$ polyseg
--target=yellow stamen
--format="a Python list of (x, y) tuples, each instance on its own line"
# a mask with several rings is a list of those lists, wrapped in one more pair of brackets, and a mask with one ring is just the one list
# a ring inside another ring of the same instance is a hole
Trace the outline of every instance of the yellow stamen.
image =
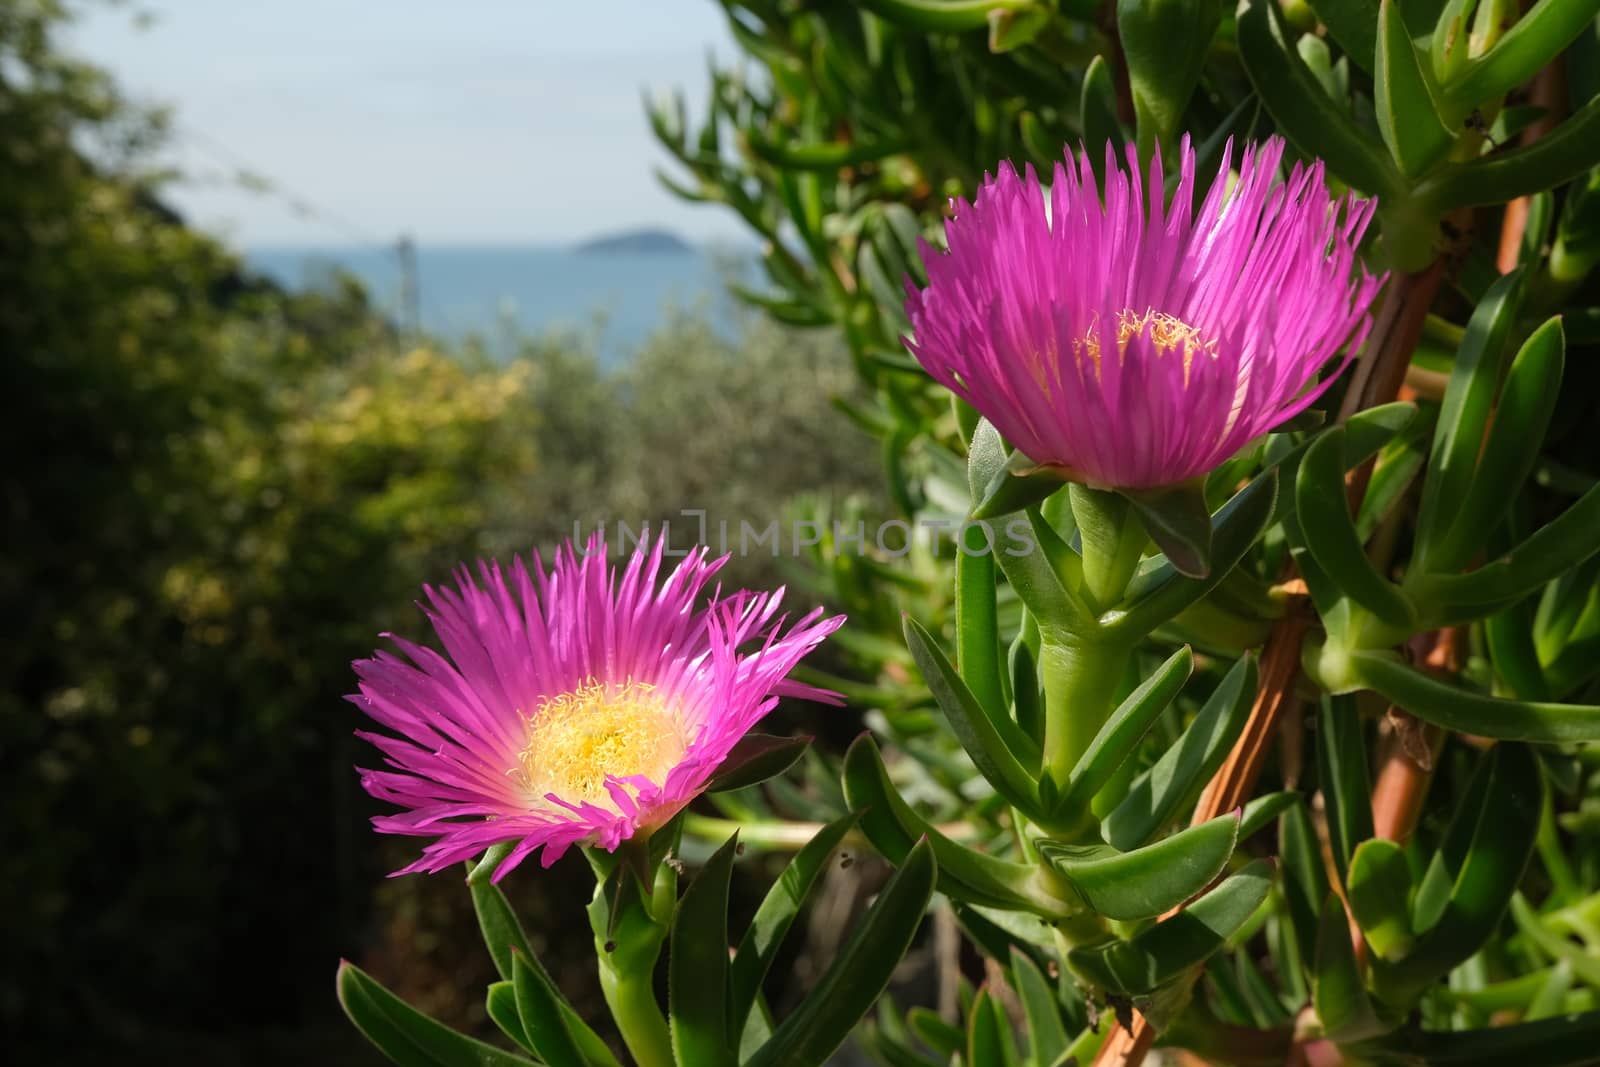
[(682, 729), (659, 695), (647, 684), (629, 682), (621, 684), (591, 683), (544, 701), (527, 719), (527, 742), (518, 756), (519, 766), (512, 769), (536, 798), (550, 793), (570, 802), (611, 802), (605, 783), (608, 776), (626, 777), (640, 774), (659, 785), (686, 751)]
[[(1148, 308), (1141, 314), (1129, 308), (1118, 313), (1116, 343), (1119, 360), (1124, 356), (1128, 345), (1141, 335), (1148, 335), (1159, 357), (1170, 351), (1181, 351), (1185, 387), (1188, 383), (1191, 365), (1196, 355), (1201, 354), (1213, 359), (1217, 358), (1217, 341), (1203, 339), (1199, 329), (1174, 316)], [(1074, 356), (1081, 360), (1086, 355), (1092, 360), (1097, 378), (1100, 370), (1101, 346), (1098, 334), (1098, 320), (1091, 323), (1081, 339), (1073, 342)]]

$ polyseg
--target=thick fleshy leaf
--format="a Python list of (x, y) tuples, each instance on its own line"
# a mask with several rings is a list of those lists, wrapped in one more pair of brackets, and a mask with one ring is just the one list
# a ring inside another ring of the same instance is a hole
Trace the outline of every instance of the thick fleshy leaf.
[(907, 645), (947, 721), (980, 772), (1007, 801), (1030, 814), (1039, 815), (1037, 784), (1021, 760), (1037, 760), (1037, 747), (1002, 708), (982, 708), (928, 631), (908, 615), (903, 622)]
[(1124, 995), (1146, 994), (1172, 981), (1219, 950), (1234, 933), (1248, 921), (1267, 896), (1272, 884), (1272, 868), (1268, 861), (1253, 861), (1188, 907), (1127, 941), (1109, 941), (1070, 950), (1068, 961), (1077, 972), (1096, 985), (1112, 993)]
[(1470, 486), (1437, 550), (1431, 555), (1430, 564), (1439, 571), (1452, 571), (1467, 566), (1483, 547), (1487, 535), (1505, 518), (1506, 502), (1518, 493), (1537, 461), (1560, 390), (1566, 346), (1559, 316), (1548, 320), (1528, 338), (1512, 361), (1494, 408), (1494, 413)]
[(1552, 689), (1546, 676), (1534, 638), (1534, 611), (1529, 600), (1514, 604), (1485, 620), (1483, 630), (1490, 659), (1497, 679), (1516, 699), (1546, 701), (1552, 697)]
[(548, 1067), (587, 1067), (587, 1061), (566, 1023), (562, 1010), (561, 997), (542, 970), (529, 965), (525, 956), (518, 952), (513, 954), (513, 988), (518, 1017), (521, 1023), (523, 1034), (532, 1049)]
[(1444, 92), (1462, 114), (1477, 106), (1493, 103), (1525, 83), (1563, 51), (1600, 13), (1600, 0), (1544, 0), (1532, 6), (1483, 56), (1468, 60), (1444, 87)]
[(1326, 811), (1327, 831), (1335, 870), (1342, 879), (1345, 875), (1356, 844), (1373, 836), (1373, 826), (1367, 756), (1357, 702), (1353, 695), (1323, 697), (1318, 713), (1317, 761), (1320, 785)]
[(1483, 157), (1463, 164), (1443, 166), (1422, 180), (1415, 193), (1418, 200), (1434, 211), (1443, 212), (1459, 208), (1499, 203), (1562, 185), (1600, 162), (1600, 97), (1596, 97), (1567, 118), (1552, 131), (1528, 145)]
[(1432, 678), (1402, 664), (1385, 654), (1357, 653), (1351, 656), (1352, 669), (1359, 682), (1420, 718), (1452, 731), (1505, 740), (1552, 744), (1600, 740), (1600, 706), (1510, 700), (1483, 695)]
[(1092, 150), (1086, 154), (1099, 180), (1103, 180), (1103, 147), (1109, 144), (1120, 152), (1123, 145), (1123, 131), (1117, 118), (1115, 85), (1111, 70), (1103, 57), (1096, 55), (1084, 72), (1079, 105), (1079, 124), (1085, 145)]
[(1150, 728), (1176, 697), (1193, 672), (1193, 656), (1189, 646), (1182, 646), (1128, 695), (1101, 727), (1073, 768), (1056, 810), (1062, 816), (1071, 818), (1088, 811), (1094, 798), (1128, 761)]
[(1374, 75), (1375, 106), (1380, 132), (1404, 174), (1415, 178), (1441, 159), (1454, 143), (1456, 135), (1441, 119), (1432, 99), (1432, 94), (1397, 0), (1381, 0)]
[(1469, 489), (1500, 379), (1509, 337), (1521, 306), (1524, 288), (1522, 272), (1516, 271), (1499, 278), (1478, 302), (1457, 351), (1436, 424), (1417, 520), (1418, 567), (1424, 567), (1434, 544), (1442, 539)]
[(1300, 795), (1295, 791), (1285, 790), (1259, 796), (1246, 803), (1242, 813), (1239, 837), (1241, 842), (1254, 835), (1280, 816), (1289, 808), (1300, 801)]
[(1136, 582), (1123, 609), (1108, 613), (1102, 624), (1108, 636), (1118, 639), (1146, 634), (1168, 621), (1211, 591), (1238, 564), (1271, 522), (1277, 490), (1277, 471), (1271, 470), (1260, 475), (1219, 509), (1213, 519), (1211, 571), (1205, 579), (1185, 578), (1169, 562), (1153, 571), (1148, 578)]
[(882, 890), (866, 916), (801, 1005), (788, 1016), (745, 1067), (818, 1067), (835, 1051), (884, 990), (914, 938), (933, 893), (937, 871), (932, 849), (926, 842), (919, 842)]
[(1040, 856), (1060, 874), (1096, 913), (1115, 920), (1136, 920), (1159, 915), (1197, 894), (1223, 870), (1238, 838), (1239, 814), (1234, 812), (1179, 832), (1144, 848), (1122, 853), (1108, 845), (1076, 845), (1046, 840), (1035, 842)]
[(986, 28), (992, 11), (1010, 11), (1025, 12), (1038, 6), (1031, 0), (863, 0), (862, 6), (889, 22), (923, 32), (960, 32)]
[(1405, 1030), (1402, 1035), (1387, 1037), (1379, 1064), (1426, 1064), (1432, 1067), (1577, 1067), (1594, 1063), (1596, 1046), (1600, 1044), (1600, 1011), (1566, 1014), (1538, 1021), (1475, 1030), (1445, 1031)]
[(1010, 1024), (1002, 1008), (986, 987), (980, 990), (968, 1014), (967, 1055), (966, 1062), (974, 1064), (991, 1064), (995, 1067), (1016, 1067), (1015, 1051), (1011, 1044)]
[(1037, 469), (1027, 473), (1017, 473), (1008, 467), (995, 475), (985, 488), (972, 510), (970, 518), (974, 520), (990, 520), (1014, 513), (1037, 504), (1057, 492), (1066, 484), (1060, 473), (1049, 468)]
[(1382, 958), (1392, 960), (1400, 959), (1409, 949), (1413, 941), (1410, 906), (1412, 876), (1403, 849), (1395, 842), (1378, 837), (1360, 842), (1351, 858), (1346, 883), (1351, 911), (1372, 949)]
[(1519, 893), (1512, 897), (1511, 908), (1512, 916), (1518, 927), (1541, 951), (1559, 963), (1568, 965), (1575, 974), (1591, 985), (1600, 983), (1600, 961), (1583, 946), (1547, 928), (1541, 918)]
[(1124, 494), (1138, 512), (1150, 537), (1177, 571), (1188, 578), (1203, 579), (1209, 575), (1212, 532), (1212, 522), (1201, 486), (1174, 486), (1163, 491)]
[(912, 1007), (908, 1015), (908, 1026), (917, 1037), (943, 1057), (943, 1062), (948, 1063), (951, 1057), (962, 1055), (965, 1048), (965, 1035), (961, 1029), (926, 1007)]
[(1433, 627), (1467, 621), (1488, 615), (1530, 594), (1600, 552), (1600, 484), (1596, 485), (1554, 520), (1547, 523), (1507, 554), (1467, 574), (1449, 575), (1424, 574), (1405, 583), (1425, 622)]
[[(1002, 716), (1007, 706), (1003, 685), (996, 597), (996, 570), (992, 551), (958, 551), (955, 563), (956, 585), (957, 666), (960, 675), (966, 683), (980, 707), (996, 709)], [(969, 527), (972, 535), (981, 539), (981, 532)]]
[(493, 869), (487, 865), (474, 869), (469, 865), (468, 887), (483, 938), (501, 978), (509, 981), (512, 977), (513, 950), (533, 956), (526, 934), (503, 892), (489, 880)]
[(1297, 525), (1307, 549), (1343, 592), (1390, 627), (1409, 632), (1416, 624), (1416, 611), (1402, 592), (1377, 571), (1362, 545), (1347, 505), (1344, 484), (1343, 430), (1335, 428), (1322, 434), (1306, 453), (1300, 465), (1296, 483)]
[[(1416, 918), (1420, 931), (1410, 952), (1400, 962), (1373, 961), (1373, 989), (1384, 1001), (1398, 1006), (1406, 1003), (1428, 985), (1472, 955), (1489, 938), (1503, 917), (1532, 854), (1544, 800), (1545, 782), (1537, 759), (1526, 745), (1499, 744), (1483, 760), (1473, 782), (1483, 803), (1462, 808), (1447, 837), (1461, 838), (1459, 829), (1471, 825), (1470, 842), (1456, 864), (1444, 849), (1435, 861), (1449, 882), (1449, 896), (1437, 920), (1424, 927), (1425, 915)], [(1443, 881), (1431, 870), (1423, 883)], [(1425, 904), (1419, 891), (1419, 909)]]
[(729, 886), (738, 843), (737, 832), (715, 851), (680, 899), (671, 929), (668, 966), (669, 982), (669, 1016), (673, 1049), (679, 1064), (734, 1065), (738, 1030), (729, 1023), (729, 939), (727, 925)]
[(1382, 143), (1356, 125), (1343, 103), (1330, 100), (1291, 42), (1276, 0), (1246, 0), (1237, 14), (1237, 41), (1250, 79), (1283, 134), (1305, 155), (1325, 160), (1334, 174), (1361, 191), (1383, 197), (1404, 196), (1405, 183)]
[(345, 962), (340, 965), (337, 981), (338, 996), (345, 1013), (368, 1040), (401, 1067), (525, 1067), (533, 1062), (454, 1031), (412, 1008), (354, 965)]
[(1315, 936), (1320, 917), (1320, 906), (1330, 889), (1317, 834), (1304, 802), (1290, 805), (1282, 812), (1279, 825), (1279, 853), (1284, 864), (1283, 895), (1301, 957), (1307, 961), (1315, 958)]
[(973, 904), (1058, 916), (1067, 913), (1069, 904), (1043, 889), (1038, 872), (1029, 866), (993, 857), (962, 846), (935, 829), (911, 809), (893, 786), (874, 741), (865, 733), (854, 742), (846, 755), (842, 774), (847, 804), (859, 814), (861, 829), (879, 852), (893, 863), (902, 863), (920, 839), (929, 843), (939, 864), (940, 888), (954, 899)]
[(1169, 143), (1182, 125), (1183, 113), (1199, 80), (1212, 38), (1217, 30), (1222, 10), (1221, 0), (1117, 0), (1116, 20), (1137, 121), (1137, 137), (1141, 158), (1147, 159), (1162, 145)]
[(787, 737), (750, 733), (742, 737), (734, 746), (707, 786), (707, 791), (722, 792), (745, 788), (783, 774), (799, 760), (813, 739), (807, 736)]
[(1309, 0), (1311, 8), (1343, 51), (1362, 69), (1370, 72), (1374, 70), (1379, 20), (1379, 0)]
[(524, 1030), (517, 1006), (514, 985), (512, 981), (499, 981), (490, 984), (486, 994), (485, 1011), (489, 1018), (510, 1038), (520, 1047), (530, 1052), (535, 1051)]
[(1102, 836), (1109, 844), (1125, 852), (1136, 848), (1150, 840), (1188, 805), (1225, 759), (1247, 720), (1257, 683), (1257, 669), (1254, 655), (1243, 656), (1220, 682), (1183, 735), (1153, 765), (1134, 780), (1122, 802), (1102, 821)]
[(741, 1032), (761, 990), (761, 986), (789, 931), (833, 852), (856, 823), (857, 815), (853, 812), (821, 828), (795, 855), (768, 891), (750, 922), (734, 956), (729, 971), (730, 1003), (729, 1023), (732, 1031)]
[(1325, 899), (1318, 928), (1316, 961), (1313, 977), (1313, 1004), (1326, 1036), (1337, 1042), (1357, 1041), (1377, 1035), (1389, 1029), (1380, 1019), (1369, 997), (1353, 951), (1345, 908), (1336, 894), (1330, 893)]
[(1031, 1062), (1036, 1065), (1052, 1065), (1068, 1049), (1069, 1037), (1062, 1021), (1059, 1003), (1051, 986), (1029, 955), (1013, 947), (1010, 957), (1012, 984), (1022, 1004), (1026, 1020)]

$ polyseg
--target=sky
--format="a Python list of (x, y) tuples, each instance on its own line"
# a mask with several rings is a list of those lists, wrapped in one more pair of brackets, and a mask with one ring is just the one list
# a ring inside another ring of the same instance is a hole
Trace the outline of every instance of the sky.
[[(89, 5), (63, 41), (73, 52), (108, 69), (132, 98), (173, 108), (175, 141), (168, 155), (188, 176), (170, 197), (191, 220), (246, 246), (391, 241), (404, 232), (423, 242), (565, 242), (640, 225), (664, 225), (693, 240), (733, 239), (742, 232), (729, 212), (678, 201), (657, 184), (651, 168), (672, 163), (652, 140), (640, 94), (683, 87), (695, 114), (707, 91), (707, 52), (727, 63), (736, 53), (715, 0), (330, 0), (136, 0), (122, 6)], [(241, 168), (269, 181), (276, 195), (252, 193), (233, 178)]]

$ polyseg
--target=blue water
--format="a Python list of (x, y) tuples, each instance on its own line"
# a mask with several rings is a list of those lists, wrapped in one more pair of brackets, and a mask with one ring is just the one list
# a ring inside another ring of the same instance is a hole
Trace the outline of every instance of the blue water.
[[(518, 337), (549, 332), (570, 332), (593, 338), (608, 363), (624, 357), (658, 326), (669, 309), (705, 308), (716, 324), (731, 324), (732, 308), (723, 286), (731, 270), (742, 274), (750, 268), (752, 256), (725, 249), (697, 249), (688, 253), (581, 253), (555, 246), (416, 246), (420, 319), (425, 332), (454, 341), (476, 335), (494, 353), (514, 352)], [(370, 247), (259, 247), (246, 252), (247, 263), (291, 288), (325, 286), (338, 269), (360, 278), (376, 305), (398, 320), (401, 307), (401, 269), (396, 251)]]

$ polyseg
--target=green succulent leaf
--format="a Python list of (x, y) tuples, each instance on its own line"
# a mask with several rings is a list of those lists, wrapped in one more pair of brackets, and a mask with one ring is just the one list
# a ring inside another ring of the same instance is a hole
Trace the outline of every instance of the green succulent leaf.
[(759, 995), (763, 981), (780, 949), (785, 936), (797, 918), (830, 857), (856, 823), (859, 816), (852, 812), (824, 826), (795, 855), (768, 891), (750, 922), (732, 960), (729, 972), (730, 1006), (729, 1016), (730, 1032), (741, 1032)]
[(562, 1008), (562, 999), (541, 968), (534, 968), (519, 951), (513, 958), (513, 989), (517, 1011), (523, 1033), (533, 1051), (550, 1067), (587, 1067), (588, 1062), (566, 1022)]
[(1416, 627), (1416, 611), (1402, 592), (1377, 571), (1364, 549), (1347, 505), (1343, 479), (1345, 465), (1343, 453), (1344, 431), (1336, 427), (1322, 434), (1306, 453), (1299, 466), (1295, 492), (1298, 528), (1308, 550), (1344, 593), (1389, 626), (1409, 632)]
[(1531, 335), (1518, 352), (1507, 372), (1469, 489), (1454, 516), (1447, 534), (1430, 562), (1441, 571), (1451, 571), (1466, 566), (1482, 547), (1486, 534), (1499, 524), (1505, 513), (1506, 501), (1517, 493), (1537, 462), (1559, 392), (1565, 357), (1565, 343), (1560, 317), (1549, 320)]
[(1184, 902), (1209, 884), (1225, 867), (1236, 843), (1240, 818), (1236, 812), (1184, 830), (1148, 846), (1125, 853), (1103, 844), (1075, 845), (1043, 839), (1035, 843), (1039, 853), (1096, 913), (1115, 920), (1134, 920), (1154, 917)]
[(1357, 703), (1353, 695), (1323, 697), (1318, 713), (1317, 759), (1320, 785), (1326, 809), (1328, 839), (1335, 869), (1341, 878), (1345, 877), (1356, 844), (1373, 836), (1373, 827), (1367, 757)]
[(996, 1067), (1016, 1067), (1017, 1061), (1011, 1038), (1009, 1019), (1005, 1017), (1004, 1010), (986, 988), (980, 989), (968, 1014), (968, 1030), (966, 1046), (967, 1062), (974, 1064), (992, 1064)]
[(1204, 579), (1209, 575), (1212, 532), (1212, 519), (1206, 505), (1204, 492), (1199, 485), (1170, 487), (1159, 491), (1123, 493), (1138, 512), (1146, 531), (1177, 572), (1192, 579)]
[(1374, 75), (1376, 113), (1381, 135), (1405, 175), (1412, 177), (1422, 174), (1446, 154), (1456, 139), (1456, 132), (1446, 126), (1433, 102), (1433, 92), (1396, 0), (1381, 0)]
[(738, 845), (737, 832), (716, 850), (679, 900), (671, 930), (668, 967), (669, 987), (669, 1019), (674, 1053), (679, 1063), (716, 1066), (735, 1062), (738, 1029), (729, 1024), (729, 938), (727, 924), (729, 885)]
[(1379, 1034), (1390, 1028), (1380, 1020), (1368, 995), (1354, 955), (1345, 909), (1336, 894), (1330, 893), (1324, 901), (1317, 936), (1317, 950), (1313, 979), (1313, 1004), (1326, 1037), (1340, 1043), (1358, 1041)]
[(785, 773), (799, 760), (813, 739), (807, 736), (787, 737), (750, 733), (739, 739), (711, 779), (707, 787), (709, 792), (722, 792), (745, 788), (758, 784)]
[(1054, 916), (1065, 914), (1069, 904), (1042, 889), (1038, 874), (1032, 867), (994, 857), (966, 848), (939, 832), (911, 809), (893, 786), (873, 738), (864, 734), (852, 744), (844, 759), (843, 778), (846, 801), (859, 816), (861, 830), (881, 854), (894, 863), (902, 863), (921, 839), (932, 849), (938, 862), (941, 888), (953, 898), (968, 903)]
[(1031, 957), (1014, 946), (1009, 958), (1012, 983), (1022, 1004), (1027, 1024), (1026, 1030), (1030, 1044), (1029, 1053), (1032, 1063), (1038, 1065), (1052, 1065), (1068, 1048), (1070, 1040), (1062, 1019), (1059, 1003), (1052, 988)]
[(1469, 573), (1457, 575), (1423, 574), (1406, 582), (1412, 599), (1420, 606), (1423, 621), (1432, 626), (1450, 625), (1486, 616), (1530, 594), (1600, 552), (1600, 485), (1596, 485), (1553, 521), (1548, 522), (1509, 553)]
[(1037, 504), (1055, 493), (1066, 484), (1060, 473), (1052, 468), (1035, 468), (1024, 473), (1019, 473), (1008, 467), (994, 476), (985, 488), (972, 510), (970, 518), (974, 520), (994, 519), (1020, 511)]
[(1380, 14), (1379, 0), (1308, 0), (1312, 9), (1337, 43), (1356, 65), (1369, 72), (1374, 70)]
[(889, 22), (912, 29), (930, 32), (961, 32), (988, 27), (992, 13), (1009, 12), (1026, 13), (1038, 7), (1036, 0), (862, 0), (862, 6)]
[(1135, 689), (1109, 717), (1074, 766), (1056, 809), (1057, 813), (1068, 816), (1088, 811), (1094, 798), (1129, 760), (1149, 729), (1176, 697), (1192, 673), (1194, 656), (1188, 646), (1182, 646)]
[(1585, 104), (1545, 136), (1526, 146), (1491, 154), (1465, 163), (1442, 166), (1419, 182), (1416, 191), (1417, 200), (1435, 212), (1443, 212), (1459, 208), (1503, 203), (1512, 199), (1564, 184), (1600, 162), (1600, 96)]
[[(957, 664), (960, 676), (969, 688), (980, 707), (997, 709), (1002, 715), (1008, 704), (1003, 687), (996, 594), (996, 569), (991, 549), (981, 543), (959, 546), (955, 563), (956, 587)], [(970, 526), (962, 536), (975, 536), (982, 543), (982, 532)]]
[(1090, 63), (1084, 74), (1079, 105), (1079, 123), (1088, 157), (1098, 176), (1103, 179), (1103, 152), (1107, 145), (1120, 150), (1123, 143), (1123, 132), (1116, 116), (1116, 92), (1110, 67), (1102, 57), (1097, 55)]
[(1373, 838), (1359, 843), (1352, 856), (1347, 877), (1347, 893), (1352, 913), (1372, 949), (1383, 959), (1396, 960), (1404, 956), (1413, 942), (1410, 905), (1412, 877), (1403, 849), (1395, 842), (1379, 838)]
[(1361, 683), (1418, 717), (1452, 731), (1512, 741), (1552, 744), (1600, 740), (1600, 706), (1512, 700), (1487, 696), (1431, 678), (1381, 653), (1354, 653), (1351, 658), (1354, 673)]
[(527, 936), (504, 893), (489, 880), (492, 870), (505, 855), (503, 850), (493, 862), (474, 869), (469, 866), (468, 887), (485, 944), (502, 979), (512, 979), (513, 950), (532, 956)]
[(1538, 1021), (1474, 1030), (1443, 1031), (1405, 1030), (1401, 1036), (1390, 1035), (1373, 1058), (1381, 1065), (1427, 1064), (1431, 1067), (1503, 1067), (1509, 1063), (1521, 1067), (1578, 1067), (1593, 1063), (1597, 1044), (1600, 1040), (1600, 1011), (1566, 1014)]
[(1037, 783), (1021, 759), (1037, 765), (1037, 745), (1017, 725), (1004, 708), (991, 709), (980, 706), (970, 690), (926, 629), (908, 616), (903, 620), (907, 645), (950, 726), (985, 778), (1013, 805), (1034, 816), (1040, 813)]
[[(1419, 932), (1410, 951), (1399, 962), (1373, 961), (1374, 991), (1389, 1004), (1404, 1005), (1421, 990), (1473, 954), (1488, 939), (1503, 918), (1533, 851), (1546, 789), (1539, 761), (1527, 746), (1500, 743), (1483, 760), (1468, 791), (1481, 801), (1463, 805), (1418, 894), (1415, 921)], [(1428, 903), (1429, 883), (1449, 886), (1443, 908)], [(1464, 851), (1458, 843), (1470, 832)]]
[(1141, 158), (1148, 159), (1160, 145), (1169, 144), (1182, 125), (1184, 112), (1200, 77), (1211, 42), (1221, 18), (1221, 0), (1117, 0), (1116, 20), (1137, 121), (1138, 142)]
[(1248, 921), (1266, 898), (1272, 883), (1272, 867), (1267, 861), (1252, 862), (1185, 909), (1127, 941), (1112, 941), (1074, 948), (1069, 952), (1068, 963), (1087, 980), (1112, 993), (1126, 996), (1147, 994), (1176, 979), (1214, 954)]
[(1456, 354), (1436, 425), (1417, 520), (1417, 567), (1426, 566), (1429, 556), (1448, 529), (1471, 486), (1479, 452), (1500, 380), (1508, 341), (1522, 303), (1524, 287), (1522, 272), (1512, 272), (1498, 279), (1478, 302)]
[(1157, 762), (1134, 780), (1122, 802), (1102, 821), (1102, 838), (1121, 851), (1133, 850), (1151, 839), (1189, 804), (1221, 765), (1246, 722), (1256, 689), (1257, 669), (1254, 655), (1243, 656), (1221, 681), (1181, 737), (1165, 751)]
[[(1329, 99), (1294, 47), (1275, 0), (1246, 0), (1238, 12), (1236, 34), (1245, 67), (1257, 93), (1286, 138), (1305, 155), (1325, 160), (1332, 172), (1355, 188), (1384, 197), (1404, 198), (1406, 184), (1383, 144), (1361, 129), (1343, 107)], [(1361, 63), (1360, 53), (1350, 52)]]
[(1201, 579), (1183, 577), (1169, 561), (1133, 583), (1123, 607), (1107, 614), (1101, 626), (1109, 638), (1146, 634), (1168, 621), (1215, 588), (1240, 561), (1271, 523), (1277, 491), (1277, 470), (1266, 470), (1220, 508), (1213, 518), (1211, 569), (1208, 577)]
[(747, 1062), (747, 1067), (818, 1067), (835, 1051), (886, 988), (891, 977), (912, 942), (934, 890), (937, 870), (931, 846), (919, 841), (878, 896), (871, 909), (803, 1003), (786, 1017), (770, 1038)]
[(1466, 60), (1444, 85), (1444, 94), (1463, 115), (1473, 108), (1497, 102), (1508, 93), (1524, 84), (1558, 55), (1600, 14), (1600, 0), (1543, 0), (1533, 5), (1483, 56)]
[(533, 1053), (533, 1047), (525, 1032), (518, 1012), (513, 981), (499, 981), (490, 984), (486, 992), (485, 1011), (490, 1020), (520, 1047)]
[(459, 1034), (408, 1005), (359, 968), (345, 961), (339, 968), (337, 983), (338, 998), (345, 1013), (368, 1040), (401, 1067), (524, 1067), (534, 1062), (472, 1038)]

